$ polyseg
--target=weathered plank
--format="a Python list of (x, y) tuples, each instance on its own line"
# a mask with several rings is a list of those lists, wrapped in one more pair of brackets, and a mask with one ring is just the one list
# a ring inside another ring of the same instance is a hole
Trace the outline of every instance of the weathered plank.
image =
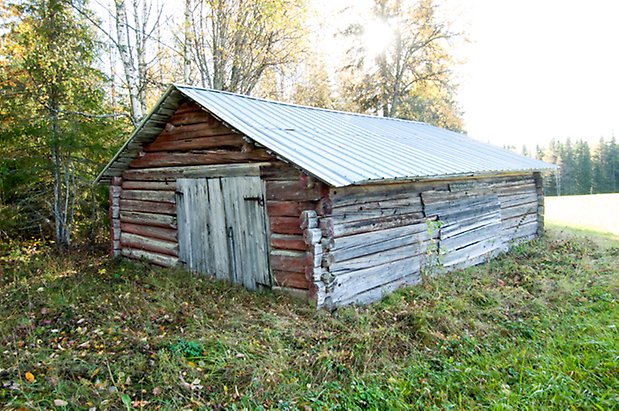
[(389, 283), (383, 284), (368, 290), (365, 290), (357, 294), (345, 296), (342, 296), (331, 304), (335, 307), (344, 306), (349, 304), (366, 305), (381, 299), (386, 295), (402, 287), (414, 285), (421, 283), (421, 276), (417, 271), (416, 273), (410, 274)]
[(400, 183), (377, 185), (351, 186), (331, 189), (329, 195), (332, 201), (334, 207), (341, 206), (378, 201), (388, 198), (392, 199), (401, 198), (408, 198), (422, 191), (439, 190), (448, 190), (447, 183), (423, 182), (418, 183)]
[(199, 123), (212, 125), (213, 127), (222, 125), (219, 121), (209, 113), (202, 109), (196, 106), (197, 109), (193, 110), (186, 110), (178, 111), (169, 119), (169, 123), (175, 126), (182, 125), (196, 124)]
[(136, 249), (126, 247), (122, 249), (121, 254), (126, 257), (133, 259), (139, 260), (143, 260), (157, 265), (165, 267), (175, 267), (178, 263), (178, 258), (176, 257), (149, 251)]
[(188, 153), (154, 152), (146, 153), (141, 157), (135, 159), (129, 164), (130, 168), (148, 168), (197, 165), (207, 165), (231, 163), (238, 163), (258, 161), (267, 161), (273, 158), (266, 150), (258, 149), (247, 152), (236, 152), (224, 150), (220, 150), (206, 151), (198, 153), (194, 152)]
[(204, 149), (220, 149), (226, 147), (239, 148), (243, 145), (244, 141), (241, 135), (235, 134), (226, 134), (207, 137), (203, 136), (189, 137), (185, 137), (182, 139), (174, 140), (170, 139), (166, 140), (162, 139), (158, 139), (154, 142), (144, 146), (143, 151), (148, 152), (175, 151), (184, 151)]
[(164, 190), (175, 191), (176, 185), (174, 181), (123, 181), (122, 186), (123, 190)]
[(176, 242), (166, 241), (122, 231), (121, 234), (121, 244), (123, 247), (127, 247), (138, 250), (145, 250), (155, 252), (160, 254), (169, 255), (176, 257), (178, 257), (178, 246)]
[[(420, 243), (429, 240), (429, 235), (426, 230), (415, 233), (405, 233), (399, 236), (387, 236), (380, 240), (366, 243), (364, 242), (354, 244), (347, 247), (340, 247), (336, 240), (334, 248), (325, 253), (326, 262), (324, 263), (327, 265), (369, 255)], [(326, 249), (325, 245), (322, 246)]]
[(124, 189), (121, 194), (121, 199), (134, 200), (157, 202), (170, 203), (174, 204), (176, 200), (175, 198), (175, 194), (173, 191), (140, 190), (128, 190)]
[(501, 239), (501, 222), (498, 218), (491, 221), (488, 224), (472, 228), (468, 230), (441, 240), (440, 241), (440, 247), (448, 253), (468, 246), (469, 245), (487, 239)]
[(122, 232), (126, 232), (152, 238), (164, 240), (172, 242), (177, 242), (177, 230), (175, 229), (151, 226), (138, 224), (126, 223), (121, 221), (121, 228)]
[(427, 233), (428, 229), (425, 220), (423, 223), (413, 224), (386, 229), (379, 231), (374, 231), (341, 237), (335, 238), (332, 239), (332, 243), (326, 248), (330, 250), (340, 249), (344, 249), (360, 247), (382, 242), (387, 240), (404, 236), (411, 236), (418, 233), (423, 232)]
[(428, 245), (427, 241), (412, 241), (405, 245), (392, 247), (380, 252), (349, 259), (342, 261), (337, 261), (337, 256), (329, 253), (325, 254), (323, 261), (323, 266), (328, 268), (332, 274), (337, 275), (351, 271), (357, 270), (384, 264), (404, 258), (418, 256), (425, 253)]
[(176, 204), (166, 203), (134, 200), (120, 199), (120, 207), (121, 211), (149, 212), (162, 214), (175, 215), (176, 213)]
[(342, 274), (335, 276), (335, 286), (331, 296), (334, 303), (342, 302), (350, 299), (359, 294), (395, 281), (419, 275), (421, 262), (419, 257), (415, 256), (391, 262), (381, 265), (353, 271), (349, 273)]
[(334, 218), (330, 217), (320, 219), (320, 226), (323, 231), (323, 235), (336, 238), (351, 235), (360, 234), (373, 231), (378, 231), (407, 225), (423, 223), (425, 220), (422, 213), (411, 213), (392, 216), (392, 215), (387, 216), (373, 217), (362, 220), (344, 221), (338, 221)]
[(205, 177), (210, 178), (243, 176), (260, 176), (260, 167), (268, 163), (249, 163), (247, 164), (236, 164), (195, 166), (179, 167), (163, 167), (148, 169), (143, 169), (127, 170), (123, 172), (123, 179), (127, 180), (150, 181), (174, 181), (180, 178), (201, 178)]
[(130, 211), (120, 211), (120, 221), (122, 222), (129, 223), (174, 229), (177, 228), (176, 216), (162, 214), (134, 212)]

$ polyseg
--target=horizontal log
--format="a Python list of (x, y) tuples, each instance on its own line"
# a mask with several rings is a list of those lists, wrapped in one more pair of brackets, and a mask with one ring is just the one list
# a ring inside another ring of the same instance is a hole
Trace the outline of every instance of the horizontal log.
[(209, 113), (202, 109), (197, 110), (186, 110), (178, 112), (178, 111), (169, 119), (169, 123), (174, 126), (194, 124), (201, 123), (210, 125), (213, 127), (218, 127), (222, 125), (221, 122), (214, 117)]
[(121, 232), (121, 247), (128, 247), (133, 249), (151, 251), (156, 253), (178, 257), (178, 246), (176, 242), (167, 241), (156, 239), (142, 235), (138, 235), (126, 232)]
[(283, 217), (275, 216), (275, 217), (269, 217), (270, 229), (272, 233), (285, 234), (302, 235), (303, 233), (300, 227), (299, 217)]
[(488, 224), (470, 229), (457, 235), (444, 239), (440, 239), (440, 248), (448, 253), (468, 246), (477, 242), (489, 239), (493, 239), (498, 243), (502, 243), (502, 228), (500, 220), (494, 220)]
[(174, 181), (123, 181), (122, 186), (123, 190), (150, 190), (175, 191), (176, 185)]
[(274, 269), (273, 274), (275, 281), (278, 286), (285, 287), (301, 289), (309, 289), (310, 284), (304, 274), (297, 272), (292, 272)]
[(240, 147), (243, 145), (244, 141), (241, 135), (235, 134), (227, 134), (223, 135), (213, 136), (208, 137), (204, 136), (186, 137), (182, 139), (174, 140), (157, 139), (152, 143), (144, 146), (144, 152), (150, 152), (173, 151), (185, 151), (201, 149), (214, 149), (226, 147)]
[(303, 211), (308, 210), (314, 210), (316, 206), (316, 202), (305, 201), (301, 202), (297, 201), (287, 201), (267, 200), (267, 212), (269, 216), (280, 216), (299, 217)]
[[(441, 263), (444, 267), (449, 268), (456, 265), (460, 268), (464, 266), (468, 266), (479, 257), (485, 257), (490, 258), (506, 248), (505, 242), (495, 237), (492, 237), (476, 242), (458, 250), (452, 250), (448, 251), (443, 255)], [(465, 263), (470, 262), (469, 265)]]
[(364, 233), (331, 239), (333, 243), (326, 249), (344, 249), (362, 247), (386, 241), (386, 240), (398, 238), (405, 236), (412, 236), (418, 233), (427, 233), (428, 231), (427, 225), (424, 221), (423, 223), (414, 224), (391, 228), (383, 230)]
[(538, 206), (537, 202), (533, 202), (513, 207), (510, 207), (501, 209), (501, 213), (502, 219), (507, 219), (528, 214), (536, 213)]
[(121, 199), (134, 200), (157, 202), (170, 203), (175, 204), (176, 200), (176, 196), (175, 192), (171, 191), (167, 191), (143, 190), (123, 190), (121, 194)]
[(208, 178), (225, 177), (248, 176), (260, 176), (260, 167), (270, 163), (248, 163), (246, 164), (207, 165), (201, 166), (173, 167), (164, 167), (145, 169), (125, 170), (122, 177), (127, 180), (150, 181), (174, 181), (179, 178)]
[(270, 240), (271, 247), (275, 249), (293, 250), (304, 251), (307, 247), (304, 240), (303, 236), (298, 235), (277, 234), (275, 233), (271, 235)]
[(301, 174), (301, 171), (297, 168), (293, 166), (282, 161), (277, 160), (272, 162), (269, 166), (261, 167), (261, 176), (264, 180), (271, 181), (298, 181)]
[(501, 197), (499, 197), (501, 206), (503, 208), (511, 207), (528, 203), (538, 202), (538, 198), (537, 193), (520, 193), (516, 195), (512, 195)]
[(521, 216), (517, 216), (512, 218), (504, 219), (502, 220), (502, 224), (503, 230), (514, 228), (526, 224), (537, 222), (539, 217), (538, 217), (537, 213), (526, 214)]
[(351, 304), (365, 305), (382, 299), (386, 295), (391, 293), (399, 288), (419, 284), (421, 281), (421, 277), (419, 273), (414, 273), (388, 283), (380, 285), (371, 289), (362, 291), (362, 292), (352, 295), (345, 296), (341, 296), (332, 304), (336, 307)]
[(141, 157), (134, 159), (129, 166), (131, 168), (149, 168), (162, 167), (221, 164), (250, 162), (257, 161), (266, 161), (274, 158), (264, 150), (259, 149), (247, 152), (238, 152), (223, 150), (214, 150), (209, 152), (193, 153), (180, 153), (156, 152), (146, 153)]
[(176, 216), (152, 213), (146, 213), (127, 211), (120, 211), (120, 222), (159, 227), (174, 229), (177, 228)]
[(176, 204), (145, 201), (120, 199), (120, 206), (121, 212), (126, 211), (131, 211), (147, 213), (155, 213), (172, 215), (176, 215)]
[(121, 249), (121, 255), (133, 259), (146, 261), (160, 266), (167, 267), (176, 267), (180, 260), (176, 257), (149, 251), (129, 248), (126, 247)]
[(299, 253), (291, 253), (288, 255), (282, 255), (274, 253), (271, 253), (270, 259), (272, 270), (278, 270), (292, 272), (300, 272), (304, 277), (306, 262), (306, 258), (305, 253), (301, 252)]
[(176, 229), (157, 227), (145, 225), (141, 225), (129, 223), (123, 223), (121, 219), (121, 231), (139, 235), (152, 238), (159, 239), (172, 242), (177, 242), (177, 231)]
[(383, 230), (407, 225), (424, 223), (425, 219), (421, 213), (410, 213), (401, 215), (373, 217), (364, 220), (344, 221), (338, 221), (334, 218), (323, 218), (320, 222), (320, 226), (323, 231), (323, 235), (327, 237), (335, 237), (335, 238), (375, 231)]
[(446, 239), (458, 235), (476, 228), (490, 224), (494, 224), (501, 221), (500, 211), (494, 209), (491, 213), (478, 215), (473, 215), (469, 217), (459, 219), (451, 223), (443, 225), (440, 229), (440, 239)]
[[(429, 234), (425, 231), (412, 234), (406, 234), (396, 237), (385, 238), (381, 241), (376, 241), (372, 243), (362, 243), (344, 248), (335, 248), (325, 253), (325, 265), (331, 265), (335, 263), (350, 260), (356, 258), (367, 256), (386, 251), (399, 248), (426, 243), (429, 239)], [(334, 247), (338, 247), (337, 240)]]
[(329, 195), (332, 201), (334, 207), (339, 206), (352, 205), (382, 200), (386, 198), (405, 198), (418, 195), (421, 191), (438, 190), (448, 190), (447, 183), (433, 182), (421, 182), (418, 183), (377, 184), (373, 185), (353, 186), (337, 188), (332, 188)]
[(337, 205), (333, 206), (333, 213), (337, 214), (361, 211), (388, 209), (411, 209), (413, 212), (422, 210), (422, 205), (421, 198), (417, 193), (412, 193), (412, 195), (408, 195), (403, 198), (393, 198), (389, 197), (371, 202), (359, 203), (351, 205)]
[(332, 299), (336, 303), (345, 299), (353, 297), (361, 293), (401, 279), (418, 276), (420, 271), (421, 262), (419, 257), (410, 257), (377, 266), (354, 271), (349, 273), (338, 275), (335, 278), (335, 286), (332, 295)]
[(326, 254), (323, 259), (323, 266), (328, 268), (332, 274), (337, 275), (352, 271), (384, 264), (404, 258), (419, 256), (425, 253), (427, 249), (427, 242), (419, 241), (414, 242), (410, 242), (406, 245), (393, 247), (380, 252), (340, 261), (335, 260), (337, 256), (330, 254)]
[(299, 181), (266, 181), (266, 196), (267, 200), (288, 201), (298, 201), (302, 202), (307, 201), (315, 201), (320, 199), (322, 195), (321, 192), (320, 185), (317, 185), (311, 188), (303, 187)]

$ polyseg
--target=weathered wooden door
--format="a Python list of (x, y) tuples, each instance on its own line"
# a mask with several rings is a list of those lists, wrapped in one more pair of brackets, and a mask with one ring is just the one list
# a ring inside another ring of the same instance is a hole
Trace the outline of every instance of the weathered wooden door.
[(189, 270), (213, 275), (217, 278), (244, 285), (247, 289), (255, 289), (261, 287), (271, 287), (272, 283), (268, 258), (268, 239), (266, 226), (263, 183), (259, 177), (227, 177), (223, 178), (177, 179), (177, 207), (178, 235), (180, 258)]

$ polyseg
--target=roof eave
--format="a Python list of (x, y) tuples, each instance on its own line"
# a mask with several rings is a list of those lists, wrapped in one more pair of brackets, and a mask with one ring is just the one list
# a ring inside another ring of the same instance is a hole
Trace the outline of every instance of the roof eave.
[(171, 84), (150, 111), (140, 122), (140, 123), (121, 147), (94, 180), (94, 184), (99, 184), (103, 182), (108, 182), (113, 177), (117, 177), (114, 175), (107, 175), (110, 169), (119, 159), (128, 147), (150, 121), (152, 117), (160, 108), (163, 103), (169, 98), (173, 91), (177, 91), (183, 93), (173, 84)]

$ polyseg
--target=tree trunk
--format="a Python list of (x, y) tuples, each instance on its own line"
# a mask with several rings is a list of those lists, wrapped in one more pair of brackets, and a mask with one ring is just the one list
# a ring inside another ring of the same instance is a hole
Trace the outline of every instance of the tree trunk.
[(117, 41), (119, 53), (124, 69), (130, 99), (131, 113), (134, 123), (137, 123), (143, 116), (142, 106), (140, 102), (139, 83), (135, 67), (131, 49), (129, 29), (126, 8), (125, 0), (115, 0)]

